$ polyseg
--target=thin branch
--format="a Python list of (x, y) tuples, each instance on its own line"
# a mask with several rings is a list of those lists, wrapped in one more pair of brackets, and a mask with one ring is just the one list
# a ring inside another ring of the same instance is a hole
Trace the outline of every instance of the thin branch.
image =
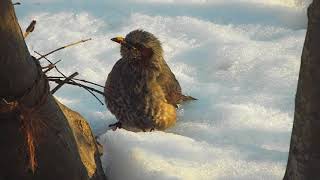
[(48, 69), (42, 72), (45, 74), (55, 68), (57, 68), (56, 65), (56, 64), (60, 62), (62, 60), (58, 60), (58, 61), (52, 64), (51, 62), (47, 67)]
[[(43, 58), (44, 58), (51, 64), (53, 64), (53, 62), (48, 59), (48, 58), (40, 54), (39, 52), (35, 51), (34, 52), (40, 56), (43, 56)], [(63, 76), (65, 78), (67, 78), (66, 74), (65, 76), (55, 65), (54, 69), (55, 68), (57, 72)]]
[(55, 66), (51, 66), (53, 67), (50, 67), (46, 70), (42, 72), (45, 74), (55, 68)]
[(21, 3), (19, 2), (15, 2), (17, 3), (13, 3), (13, 5), (21, 5)]
[(54, 68), (54, 65), (53, 64), (49, 64), (49, 65), (41, 67), (41, 69), (45, 69), (50, 68), (50, 69)]
[(69, 44), (64, 46), (56, 49), (52, 51), (51, 51), (48, 53), (44, 55), (42, 55), (36, 60), (39, 60), (46, 57), (47, 56), (53, 53), (66, 48), (69, 47), (82, 43), (83, 43), (85, 42), (93, 39), (89, 38), (87, 39), (82, 40)]
[(54, 66), (58, 63), (62, 61), (60, 60), (59, 60), (54, 63), (52, 64), (51, 62), (49, 65), (42, 67), (42, 69), (51, 68), (51, 69), (55, 67)]
[[(81, 87), (82, 87), (86, 90), (92, 95), (103, 105), (104, 105), (102, 101), (98, 98), (97, 99), (96, 95), (92, 92), (93, 91), (95, 91), (86, 86), (82, 85)], [(46, 57), (36, 51), (34, 51), (35, 53), (44, 58), (50, 63), (52, 64), (52, 61), (51, 61)], [(60, 73), (64, 78), (68, 78), (55, 66), (54, 68), (56, 69), (58, 73)], [(74, 83), (77, 83), (71, 79), (70, 81)], [(98, 93), (102, 94), (101, 93), (100, 90)], [(89, 90), (93, 90), (91, 91)]]
[[(90, 92), (92, 91), (100, 94), (104, 96), (105, 96), (104, 93), (105, 92), (100, 91), (88, 86), (86, 86), (82, 84), (75, 82), (67, 81), (69, 82), (65, 82), (65, 84), (68, 84), (81, 87), (85, 89), (90, 91)], [(62, 82), (63, 82), (63, 80), (57, 79), (50, 79), (48, 80), (56, 83), (59, 84)], [(102, 101), (95, 95), (92, 93), (93, 96), (103, 105), (104, 105)]]
[[(85, 87), (90, 90), (100, 94), (104, 96), (105, 96), (104, 92), (98, 90), (88, 86), (75, 82), (70, 82), (70, 81), (65, 84), (68, 84), (82, 87)], [(49, 79), (47, 80), (52, 81), (59, 84), (60, 83), (64, 80), (58, 79)]]
[[(105, 87), (101, 85), (96, 83), (92, 82), (82, 79), (73, 78), (73, 80), (79, 81), (90, 84), (95, 85), (99, 87), (103, 88)], [(53, 77), (48, 77), (51, 79), (60, 79), (65, 77), (51, 76)]]
[(53, 94), (66, 83), (68, 82), (74, 77), (80, 74), (77, 72), (76, 72), (74, 73), (68, 77), (60, 83), (52, 90), (51, 91), (52, 95)]

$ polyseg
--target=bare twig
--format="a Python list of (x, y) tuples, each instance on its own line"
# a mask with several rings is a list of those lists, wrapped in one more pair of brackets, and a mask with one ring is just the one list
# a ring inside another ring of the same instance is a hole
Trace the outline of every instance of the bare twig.
[(48, 68), (48, 69), (42, 72), (45, 74), (55, 68), (55, 66), (52, 66)]
[[(79, 81), (90, 84), (95, 85), (99, 87), (100, 87), (104, 88), (105, 87), (101, 85), (96, 83), (92, 82), (82, 79), (73, 78), (73, 80)], [(55, 79), (60, 79), (65, 77), (52, 76), (48, 78)]]
[(41, 67), (41, 69), (45, 69), (50, 68), (50, 69), (54, 68), (54, 64), (49, 64), (49, 65)]
[(54, 66), (58, 63), (62, 61), (60, 60), (59, 60), (54, 63), (50, 63), (49, 65), (42, 67), (42, 69), (51, 68), (51, 69), (55, 67)]
[[(40, 54), (39, 52), (35, 51), (34, 52), (40, 56), (43, 56), (43, 58), (44, 58), (51, 64), (55, 64), (53, 62), (48, 59), (48, 58)], [(65, 76), (55, 65), (54, 69), (55, 68), (57, 72), (63, 76), (65, 78), (67, 78), (66, 74)]]
[(60, 83), (52, 90), (51, 91), (52, 95), (53, 94), (66, 83), (68, 82), (74, 77), (80, 74), (77, 72), (76, 72), (74, 73), (68, 77)]
[(56, 65), (56, 64), (60, 62), (62, 60), (58, 60), (58, 61), (52, 64), (51, 62), (47, 67), (48, 69), (42, 72), (46, 74), (48, 72), (55, 68), (57, 68)]
[(85, 42), (93, 39), (89, 38), (87, 39), (82, 40), (69, 44), (64, 46), (56, 49), (52, 51), (51, 51), (48, 53), (44, 55), (42, 55), (36, 60), (39, 60), (53, 53), (66, 48), (69, 47), (82, 43), (83, 43)]
[[(75, 85), (81, 87), (85, 87), (90, 90), (100, 94), (104, 96), (105, 96), (104, 92), (98, 90), (88, 86), (75, 82), (70, 82), (70, 81), (65, 84)], [(58, 79), (54, 79), (48, 78), (49, 81), (52, 81), (59, 84), (60, 83), (64, 80)]]
[(27, 28), (24, 34), (24, 38), (26, 38), (32, 31), (33, 33), (34, 27), (35, 29), (36, 22), (37, 21), (33, 20), (32, 21)]
[[(90, 90), (90, 92), (92, 91), (100, 94), (104, 96), (104, 92), (100, 91), (88, 86), (86, 86), (82, 84), (75, 82), (69, 81), (64, 83), (67, 84), (78, 86), (83, 88), (87, 90)], [(61, 84), (59, 83), (63, 82), (63, 80), (57, 79), (49, 79), (47, 80), (52, 81), (58, 84)], [(96, 95), (92, 94), (102, 105), (104, 105), (103, 103)]]
[[(101, 104), (101, 105), (105, 105), (103, 103), (92, 91), (95, 91), (86, 86), (82, 85), (81, 87), (82, 87), (86, 90), (98, 100)], [(53, 64), (52, 61), (51, 61), (45, 56), (36, 51), (34, 51), (34, 52), (45, 59), (50, 63)], [(54, 67), (57, 71), (60, 75), (61, 74), (64, 78), (67, 78), (55, 65)], [(77, 83), (71, 79), (70, 81), (73, 83)], [(101, 93), (99, 94), (103, 93), (99, 91), (98, 93)], [(68, 82), (67, 84), (69, 84)]]

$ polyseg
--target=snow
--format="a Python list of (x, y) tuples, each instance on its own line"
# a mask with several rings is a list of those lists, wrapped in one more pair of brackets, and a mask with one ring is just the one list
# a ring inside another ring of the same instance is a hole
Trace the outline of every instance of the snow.
[[(252, 179), (262, 178), (267, 179), (275, 179), (283, 170), (283, 165), (278, 162), (272, 162), (272, 158), (280, 155), (270, 150), (262, 150), (254, 147), (250, 150), (245, 144), (241, 151), (231, 145), (221, 145), (209, 143), (173, 133), (158, 132), (144, 133), (135, 133), (122, 130), (113, 132), (108, 132), (101, 137), (103, 143), (107, 145), (105, 155), (101, 158), (104, 164), (113, 179), (154, 179), (158, 180), (167, 179)], [(197, 127), (208, 132), (216, 129), (200, 125), (195, 127)], [(269, 153), (263, 157), (259, 157), (259, 153)], [(250, 151), (261, 151), (258, 153)]]
[(135, 133), (123, 130), (108, 130), (107, 125), (116, 121), (113, 115), (102, 106), (84, 90), (68, 86), (60, 89), (56, 95), (60, 100), (86, 117), (91, 125), (96, 135), (100, 135), (99, 141), (104, 145), (104, 154), (101, 159), (106, 173), (111, 179), (119, 180), (128, 179), (136, 180), (163, 179), (185, 180), (200, 179), (282, 179), (285, 170), (293, 118), (294, 101), (301, 55), (306, 28), (306, 9), (310, 1), (294, 0), (272, 0), (268, 1), (252, 0), (163, 0), (150, 0), (96, 1), (26, 0), (16, 9), (21, 26), (25, 29), (32, 19), (37, 19), (36, 30), (26, 39), (30, 52), (34, 50), (44, 53), (68, 43), (88, 38), (94, 39), (83, 44), (63, 50), (48, 57), (53, 60), (63, 59), (57, 66), (67, 74), (77, 71), (81, 78), (103, 84), (114, 63), (120, 58), (119, 47), (109, 39), (115, 36), (126, 34), (134, 29), (141, 28), (153, 33), (161, 40), (165, 53), (165, 58), (179, 81), (185, 93), (197, 97), (198, 101), (186, 104), (180, 108), (177, 125), (163, 132)]

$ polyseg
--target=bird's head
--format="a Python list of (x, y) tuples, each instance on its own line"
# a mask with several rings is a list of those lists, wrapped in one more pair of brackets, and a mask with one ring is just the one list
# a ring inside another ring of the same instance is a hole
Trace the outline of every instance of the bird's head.
[(156, 59), (160, 56), (161, 58), (163, 52), (160, 41), (152, 34), (148, 32), (141, 30), (134, 30), (127, 34), (125, 38), (121, 37), (112, 38), (111, 40), (120, 44), (121, 44), (121, 56), (126, 59), (135, 61), (136, 60), (149, 60)]

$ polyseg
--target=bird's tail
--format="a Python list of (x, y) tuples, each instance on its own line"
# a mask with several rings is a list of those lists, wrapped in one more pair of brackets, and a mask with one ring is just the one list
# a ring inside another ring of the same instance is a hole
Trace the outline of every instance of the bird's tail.
[(181, 95), (181, 100), (182, 102), (194, 100), (199, 100), (191, 96)]

